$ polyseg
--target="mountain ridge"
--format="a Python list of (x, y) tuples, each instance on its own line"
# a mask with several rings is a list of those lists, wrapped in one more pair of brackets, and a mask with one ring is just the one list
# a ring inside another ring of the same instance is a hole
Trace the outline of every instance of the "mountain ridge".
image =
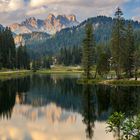
[(60, 15), (56, 16), (52, 14), (49, 14), (46, 19), (42, 20), (43, 19), (38, 19), (34, 17), (27, 18), (26, 20), (21, 22), (22, 23), (14, 23), (8, 26), (11, 28), (12, 32), (16, 33), (17, 34), (22, 34), (36, 32), (43, 32), (53, 35), (51, 34), (55, 34), (55, 33), (60, 31), (65, 28), (75, 26), (79, 24), (79, 22), (77, 20), (75, 15)]
[[(111, 17), (103, 16), (99, 16), (90, 18), (87, 19), (75, 26), (63, 28), (59, 31), (52, 35), (45, 32), (41, 32), (37, 30), (27, 33), (20, 34), (16, 35), (14, 33), (15, 41), (15, 42), (17, 46), (22, 43), (26, 44), (27, 47), (31, 55), (33, 54), (37, 56), (52, 54), (56, 53), (61, 49), (59, 48), (67, 47), (78, 46), (78, 47), (82, 45), (82, 40), (84, 39), (85, 31), (85, 26), (87, 23), (91, 23), (92, 24), (94, 29), (94, 33), (97, 45), (100, 44), (105, 44), (105, 45), (109, 44), (109, 43), (111, 36), (113, 25), (114, 21), (116, 20)], [(125, 24), (128, 25), (129, 22), (131, 22), (135, 32), (138, 32), (135, 34), (137, 34), (135, 38), (138, 41), (136, 42), (140, 42), (140, 22), (131, 20), (125, 20)], [(67, 23), (62, 19), (66, 19), (65, 16), (66, 15), (63, 15), (56, 17), (52, 14), (50, 14), (47, 19), (48, 21), (53, 22), (56, 18), (58, 19), (56, 20), (61, 19), (61, 23)], [(36, 28), (36, 18), (31, 18), (26, 21), (27, 22), (22, 22), (22, 25), (28, 25), (28, 24)], [(76, 16), (71, 16), (69, 20), (76, 21)], [(42, 24), (42, 20), (38, 20), (40, 27)], [(16, 24), (15, 26), (21, 26), (17, 24)], [(31, 24), (30, 21), (33, 21)]]
[[(66, 28), (61, 30), (61, 31), (56, 33), (55, 35), (50, 37), (50, 38), (42, 40), (42, 41), (37, 43), (31, 42), (27, 40), (26, 43), (31, 52), (33, 50), (38, 56), (41, 54), (46, 55), (44, 54), (48, 54), (57, 53), (60, 49), (61, 48), (66, 47), (79, 46), (79, 48), (82, 44), (82, 40), (84, 39), (85, 31), (85, 26), (87, 23), (91, 23), (92, 24), (94, 29), (94, 33), (97, 45), (100, 44), (105, 44), (105, 45), (109, 44), (110, 38), (111, 40), (111, 35), (114, 21), (116, 20), (112, 18), (104, 16), (96, 16), (98, 17), (89, 18), (78, 25), (70, 28)], [(139, 31), (138, 33), (139, 34), (140, 31), (140, 23), (137, 21), (129, 20), (125, 20), (125, 24), (128, 25), (129, 22), (131, 22), (135, 32), (138, 31)], [(140, 36), (138, 35), (135, 38), (135, 39), (140, 40)], [(35, 48), (37, 49), (34, 49)]]

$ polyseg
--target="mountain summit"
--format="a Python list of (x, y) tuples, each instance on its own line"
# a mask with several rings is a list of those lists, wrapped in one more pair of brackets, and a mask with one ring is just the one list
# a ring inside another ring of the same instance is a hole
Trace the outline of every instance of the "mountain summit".
[(27, 19), (19, 24), (20, 23), (15, 23), (9, 26), (11, 28), (12, 32), (16, 33), (17, 34), (29, 33), (36, 32), (44, 32), (50, 34), (55, 34), (57, 32), (61, 31), (61, 30), (66, 28), (68, 27), (72, 27), (77, 25), (80, 23), (77, 20), (75, 15), (60, 15), (56, 16), (52, 14), (49, 14), (47, 18), (44, 20), (34, 18), (36, 17), (31, 17)]

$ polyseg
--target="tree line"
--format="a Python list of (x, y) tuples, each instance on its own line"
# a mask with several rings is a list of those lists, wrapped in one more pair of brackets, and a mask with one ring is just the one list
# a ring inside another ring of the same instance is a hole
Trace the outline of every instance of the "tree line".
[(110, 70), (114, 70), (116, 74), (116, 78), (119, 79), (126, 77), (126, 78), (130, 78), (135, 77), (136, 81), (137, 79), (137, 75), (140, 64), (140, 54), (139, 45), (140, 44), (136, 45), (134, 34), (134, 30), (130, 20), (129, 24), (125, 24), (125, 18), (124, 20), (122, 9), (118, 8), (115, 13), (114, 23), (111, 36), (110, 43), (106, 45), (102, 44), (96, 46), (95, 38), (94, 36), (92, 24), (87, 24), (85, 28), (86, 28), (86, 33), (85, 38), (83, 41), (83, 49), (82, 62), (86, 78), (90, 79), (92, 77), (91, 75), (91, 71), (93, 67), (94, 61), (96, 64), (96, 68), (95, 79), (97, 74), (103, 76), (108, 74)]
[(52, 64), (53, 66), (53, 61), (54, 61), (52, 56), (46, 56), (42, 57), (38, 59), (33, 60), (32, 63), (32, 68), (34, 72), (35, 72), (40, 69), (50, 69), (51, 67)]
[(5, 29), (1, 29), (0, 32), (0, 69), (4, 68), (9, 69), (30, 69), (30, 59), (26, 49), (26, 46), (20, 45), (20, 46), (16, 48), (14, 41), (13, 35), (10, 29), (11, 28), (6, 27)]
[(82, 48), (77, 46), (72, 46), (74, 47), (70, 47), (66, 48), (66, 47), (61, 48), (59, 52), (56, 56), (57, 62), (58, 64), (62, 64), (66, 66), (73, 65), (80, 65), (81, 64), (82, 52)]

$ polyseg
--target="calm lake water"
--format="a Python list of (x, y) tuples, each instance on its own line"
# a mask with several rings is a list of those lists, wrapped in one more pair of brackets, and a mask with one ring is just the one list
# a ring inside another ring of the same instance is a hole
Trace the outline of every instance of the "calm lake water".
[(140, 108), (140, 87), (113, 87), (100, 85), (96, 86), (92, 85), (78, 85), (77, 83), (78, 75), (73, 76), (55, 75), (34, 75), (27, 77), (18, 79), (14, 79), (5, 81), (0, 81), (0, 140), (86, 140), (90, 139), (97, 140), (114, 140), (116, 139), (112, 133), (106, 134), (106, 121), (112, 112), (116, 111), (120, 111), (124, 112), (127, 116), (135, 115), (139, 112)]

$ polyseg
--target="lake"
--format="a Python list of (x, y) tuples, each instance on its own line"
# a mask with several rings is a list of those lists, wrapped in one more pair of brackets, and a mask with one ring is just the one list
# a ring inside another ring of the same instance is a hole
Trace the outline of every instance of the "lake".
[(91, 139), (96, 140), (116, 140), (115, 134), (110, 133), (106, 133), (107, 126), (106, 122), (108, 118), (113, 112), (118, 111), (124, 112), (128, 116), (132, 116), (136, 115), (139, 111), (140, 105), (140, 87), (114, 87), (102, 85), (80, 85), (76, 83), (80, 75), (33, 75), (22, 78), (0, 81), (0, 140), (87, 140)]

